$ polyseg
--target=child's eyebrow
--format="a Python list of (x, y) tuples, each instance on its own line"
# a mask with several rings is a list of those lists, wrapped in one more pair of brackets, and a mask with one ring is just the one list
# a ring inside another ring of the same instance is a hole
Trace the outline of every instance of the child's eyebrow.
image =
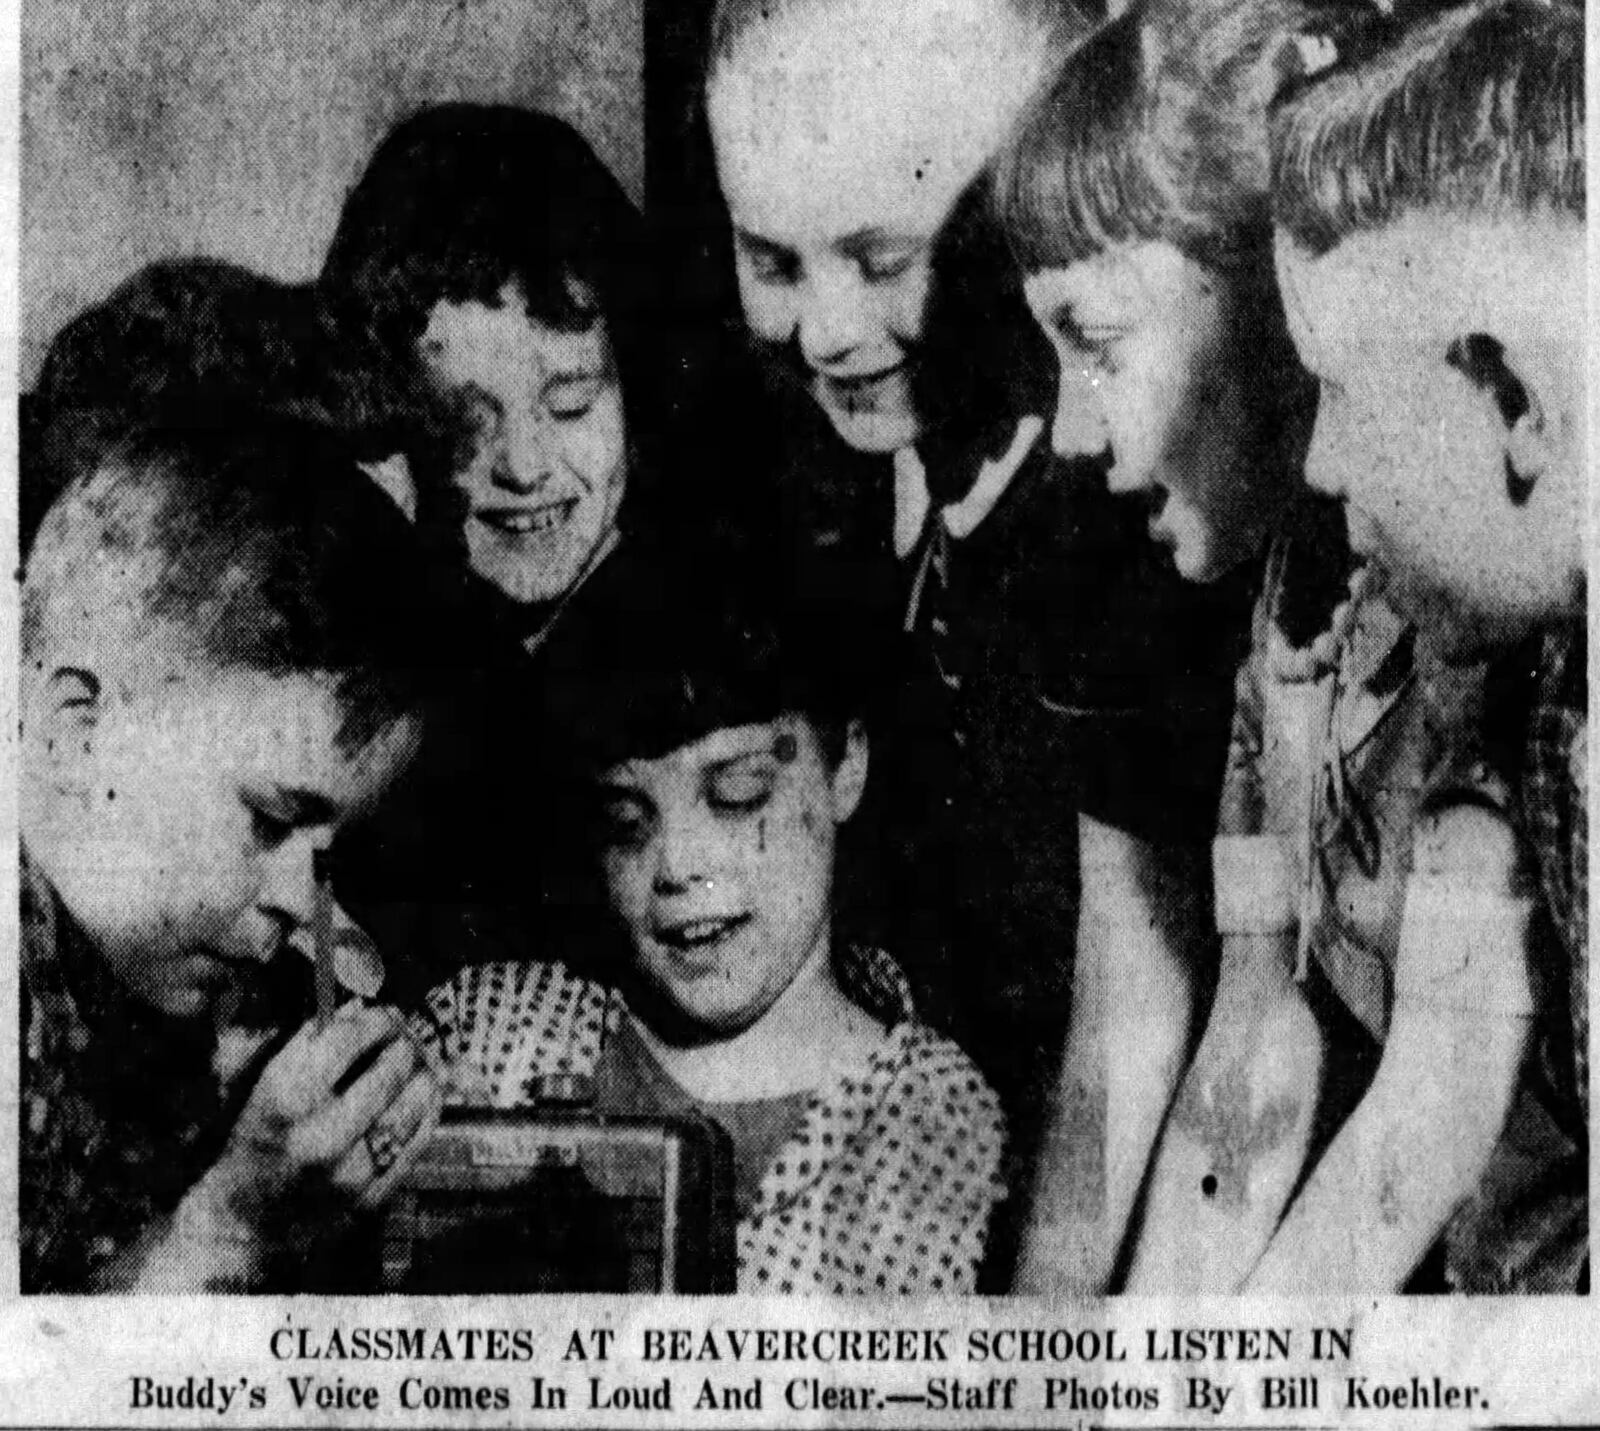
[(610, 369), (602, 360), (591, 363), (574, 364), (567, 367), (552, 368), (541, 385), (541, 393), (547, 396), (555, 389), (564, 386), (574, 386), (591, 382), (603, 382), (608, 375)]
[(778, 759), (778, 745), (785, 737), (778, 736), (748, 749), (723, 755), (707, 762), (703, 769), (709, 774), (716, 774), (742, 762), (758, 759)]
[(735, 238), (741, 246), (774, 256), (788, 256), (794, 251), (783, 244), (750, 231), (744, 228), (735, 226), (734, 231)]

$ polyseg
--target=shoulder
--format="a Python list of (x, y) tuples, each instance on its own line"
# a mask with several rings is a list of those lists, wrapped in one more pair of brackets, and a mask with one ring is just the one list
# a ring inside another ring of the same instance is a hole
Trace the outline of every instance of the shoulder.
[(937, 1197), (966, 1192), (980, 1201), (990, 1201), (997, 1190), (998, 1173), (1007, 1132), (998, 1097), (967, 1054), (947, 1037), (915, 1020), (896, 1026), (876, 1062), (873, 1081), (877, 1085), (874, 1116), (869, 1120), (869, 1142), (880, 1147), (897, 1147), (923, 1173), (922, 1195)]

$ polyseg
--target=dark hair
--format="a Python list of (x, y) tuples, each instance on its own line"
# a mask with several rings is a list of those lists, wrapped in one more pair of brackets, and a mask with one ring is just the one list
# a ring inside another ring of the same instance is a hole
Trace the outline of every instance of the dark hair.
[(831, 764), (842, 758), (850, 721), (863, 718), (869, 702), (869, 657), (856, 620), (828, 593), (796, 591), (787, 576), (761, 568), (760, 554), (722, 542), (693, 552), (658, 553), (633, 565), (626, 581), (613, 587), (574, 663), (548, 672), (545, 697), (561, 747), (573, 753), (580, 778), (631, 758), (657, 758), (722, 728), (770, 721), (784, 715), (801, 715), (813, 725)]
[(446, 659), (446, 634), (452, 629), (453, 579), (429, 567), (413, 529), (327, 430), (302, 421), (267, 417), (223, 427), (140, 424), (78, 454), (78, 468), (50, 509), (32, 543), (24, 574), (22, 642), (25, 655), (39, 659), (78, 622), (102, 620), (108, 611), (124, 612), (178, 654), (222, 667), (242, 667), (280, 677), (302, 674), (330, 677), (347, 714), (339, 735), (342, 749), (355, 749), (423, 703)]
[(1105, 25), (1068, 57), (1026, 111), (993, 169), (992, 200), (1024, 270), (1071, 264), (1129, 242), (1166, 242), (1205, 267), (1226, 272), (1270, 264), (1268, 110), (1285, 77), (1285, 49), (1316, 10), (1295, 0), (1150, 0)]
[(139, 271), (63, 327), (52, 341), (22, 412), (20, 506), (24, 542), (70, 476), (115, 437), (143, 423), (223, 427), (267, 413), (315, 422), (337, 430), (359, 460), (377, 460), (416, 443), (424, 430), (423, 409), (402, 374), (370, 352), (359, 352), (322, 317), (309, 287), (282, 283), (218, 258), (190, 257), (157, 261)]
[(1318, 257), (1354, 233), (1382, 229), (1415, 210), (1527, 214), (1541, 210), (1582, 220), (1585, 214), (1584, 23), (1582, 7), (1562, 0), (1479, 0), (1392, 26), (1392, 42), (1369, 58), (1339, 59), (1275, 115), (1272, 136), (1273, 216), (1303, 248)]
[(310, 287), (283, 283), (220, 259), (198, 256), (152, 262), (63, 327), (52, 340), (29, 398), (34, 420), (42, 423), (69, 409), (120, 411), (131, 419), (160, 418), (200, 425), (239, 407), (303, 417), (339, 428), (365, 455), (384, 456), (398, 449), (398, 431), (408, 404), (392, 373), (367, 352), (355, 353), (323, 317)]
[(416, 345), (434, 308), (442, 302), (498, 304), (507, 285), (516, 285), (530, 318), (562, 331), (586, 331), (603, 318), (613, 346), (632, 435), (651, 422), (656, 385), (646, 362), (654, 288), (644, 222), (613, 176), (574, 127), (550, 115), (510, 106), (462, 104), (427, 109), (403, 121), (382, 141), (344, 205), (320, 278), (318, 291), (342, 325), (360, 328), (400, 365), (417, 367)]

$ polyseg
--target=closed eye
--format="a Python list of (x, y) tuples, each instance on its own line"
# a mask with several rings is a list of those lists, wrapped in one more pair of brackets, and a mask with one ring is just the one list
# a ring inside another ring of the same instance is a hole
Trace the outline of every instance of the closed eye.
[(289, 838), (296, 828), (296, 822), (293, 817), (281, 812), (267, 809), (252, 801), (246, 799), (245, 804), (250, 817), (253, 835), (259, 844), (270, 848), (280, 845)]
[(769, 756), (741, 757), (708, 772), (706, 791), (707, 802), (713, 810), (726, 813), (748, 813), (763, 807), (770, 799), (776, 786), (777, 771)]
[(870, 283), (889, 282), (907, 273), (918, 257), (919, 249), (914, 246), (901, 249), (863, 254), (858, 260), (858, 266), (863, 277)]
[(544, 401), (551, 414), (558, 418), (577, 418), (587, 414), (599, 398), (604, 386), (604, 378), (600, 375), (583, 375), (556, 379), (548, 384), (544, 393)]
[(749, 272), (759, 283), (788, 285), (796, 283), (800, 276), (800, 259), (792, 251), (745, 233), (739, 233), (736, 241), (740, 257)]
[(628, 849), (640, 849), (648, 839), (653, 821), (652, 811), (644, 801), (634, 796), (614, 796), (605, 799), (599, 810), (598, 833), (602, 845), (609, 848)]

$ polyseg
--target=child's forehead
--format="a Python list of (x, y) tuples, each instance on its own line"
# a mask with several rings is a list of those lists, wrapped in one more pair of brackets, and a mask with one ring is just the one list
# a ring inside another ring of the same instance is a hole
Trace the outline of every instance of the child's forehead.
[(130, 706), (130, 727), (154, 760), (187, 758), (194, 754), (213, 761), (218, 769), (240, 777), (317, 790), (336, 806), (362, 799), (367, 785), (384, 781), (413, 754), (421, 723), (405, 717), (389, 723), (354, 749), (340, 739), (348, 712), (332, 674), (311, 671), (279, 674), (210, 662), (202, 657), (189, 660), (154, 683), (121, 688)]
[(1479, 216), (1427, 210), (1409, 214), (1385, 228), (1351, 235), (1321, 257), (1313, 257), (1280, 230), (1277, 236), (1278, 269), (1286, 308), (1296, 331), (1324, 351), (1353, 350), (1389, 339), (1397, 343), (1422, 344), (1480, 330), (1533, 344), (1582, 335), (1582, 305), (1572, 297), (1584, 291), (1584, 238), (1581, 224), (1555, 215)]
[(695, 775), (708, 769), (751, 756), (770, 756), (788, 764), (814, 739), (810, 724), (803, 715), (784, 714), (767, 721), (721, 727), (661, 755), (633, 757), (612, 766), (601, 775), (602, 783), (634, 785)]

